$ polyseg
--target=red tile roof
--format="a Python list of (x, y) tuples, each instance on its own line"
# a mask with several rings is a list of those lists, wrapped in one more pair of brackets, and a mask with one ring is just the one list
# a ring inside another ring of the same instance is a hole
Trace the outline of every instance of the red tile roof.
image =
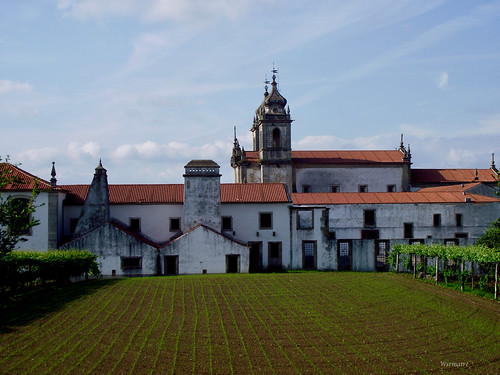
[[(110, 204), (183, 204), (184, 184), (159, 184), (157, 185), (108, 185)], [(279, 183), (261, 184), (256, 183), (254, 184), (221, 184), (221, 203), (260, 203), (289, 202), (285, 187), (284, 185)], [(64, 185), (60, 187), (70, 193), (67, 198), (66, 204), (71, 205), (81, 205), (85, 201), (90, 185)]]
[(51, 186), (49, 182), (42, 179), (27, 172), (16, 166), (9, 163), (0, 163), (0, 168), (3, 172), (8, 174), (14, 178), (17, 182), (6, 185), (2, 190), (32, 190), (36, 186), (35, 181), (37, 181), (39, 190), (51, 190)]
[(221, 184), (221, 199), (222, 203), (269, 203), (290, 202), (284, 185), (280, 183), (250, 183), (248, 184)]
[[(366, 151), (360, 150), (339, 150), (331, 151), (327, 150), (323, 151), (319, 150), (317, 151), (291, 151), (291, 154), (293, 162), (299, 164), (366, 164), (391, 163), (403, 163), (403, 154), (398, 150), (370, 150)], [(245, 155), (248, 161), (253, 162), (258, 162), (259, 158), (259, 154), (258, 151), (245, 151)]]
[(411, 169), (411, 178), (412, 184), (439, 183), (457, 183), (480, 182), (498, 182), (498, 176), (490, 169), (477, 169), (478, 178), (476, 181), (476, 169)]
[[(126, 185), (108, 185), (110, 204), (145, 204), (158, 203), (183, 204), (183, 190), (184, 188), (182, 184), (159, 184), (143, 185), (130, 184)], [(89, 191), (90, 185), (63, 185), (59, 186), (70, 193), (67, 198), (66, 204), (73, 204), (78, 205), (83, 204)]]
[(446, 191), (448, 192), (421, 192), (371, 193), (292, 193), (293, 204), (298, 205), (329, 205), (352, 204), (394, 204), (417, 203), (464, 203), (466, 198), (470, 198), (472, 203), (481, 203), (500, 202), (500, 199), (475, 194), (471, 194), (460, 192)]
[(109, 185), (109, 198), (111, 204), (136, 203), (162, 203), (179, 204), (183, 202), (183, 194), (184, 186), (181, 184), (159, 184), (157, 185)]

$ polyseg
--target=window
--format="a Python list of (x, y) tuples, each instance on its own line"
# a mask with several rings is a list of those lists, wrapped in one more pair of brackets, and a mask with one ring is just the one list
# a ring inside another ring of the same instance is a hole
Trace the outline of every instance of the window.
[(444, 239), (444, 245), (447, 246), (451, 246), (458, 245), (459, 243), (457, 238), (447, 238), (449, 239)]
[(462, 227), (463, 225), (463, 215), (461, 214), (456, 214), (456, 226), (458, 227)]
[(330, 192), (335, 193), (341, 192), (340, 191), (340, 187), (337, 185), (331, 185), (330, 188)]
[(272, 221), (272, 213), (260, 213), (259, 216), (259, 228), (262, 229), (272, 229), (273, 226)]
[(300, 229), (313, 229), (313, 210), (298, 210), (297, 213), (297, 228)]
[(311, 191), (311, 186), (309, 185), (302, 185), (302, 192), (305, 193), (310, 193)]
[(170, 232), (173, 232), (180, 231), (181, 227), (180, 226), (180, 222), (181, 222), (180, 218), (170, 218), (170, 222), (169, 229), (170, 227)]
[(222, 230), (232, 230), (233, 228), (232, 221), (232, 217), (230, 216), (223, 216), (222, 219)]
[(387, 192), (396, 192), (396, 185), (387, 185)]
[(141, 231), (141, 222), (140, 218), (129, 218), (129, 227), (132, 232), (136, 232), (137, 233)]
[(281, 146), (280, 137), (280, 131), (278, 128), (274, 128), (272, 136), (273, 136), (273, 146), (274, 148), (278, 148)]
[(404, 223), (404, 238), (413, 238), (413, 223)]
[(375, 210), (371, 210), (371, 209), (369, 210), (364, 210), (364, 226), (367, 227), (371, 227), (376, 226), (375, 215)]
[(121, 269), (138, 269), (142, 268), (142, 258), (140, 257), (121, 257)]
[(363, 193), (369, 192), (368, 191), (368, 185), (359, 185), (358, 190), (358, 192)]
[(441, 226), (441, 214), (434, 214), (433, 217), (433, 225), (434, 227), (438, 227)]
[(410, 246), (412, 244), (424, 244), (425, 241), (422, 239), (410, 239), (409, 242)]

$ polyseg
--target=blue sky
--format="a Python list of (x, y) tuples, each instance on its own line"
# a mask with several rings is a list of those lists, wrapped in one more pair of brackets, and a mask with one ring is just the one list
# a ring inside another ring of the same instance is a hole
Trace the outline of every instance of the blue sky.
[(44, 0), (22, 1), (0, 0), (0, 153), (43, 179), (50, 179), (51, 162), (55, 160), (59, 184), (89, 183), (100, 158), (107, 169), (110, 183), (182, 183), (183, 166), (192, 159), (212, 159), (221, 165), (222, 182), (234, 181), (229, 161), (233, 138), (233, 126), (237, 126), (239, 142), (249, 151), (251, 147), (250, 129), (255, 110), (261, 103), (266, 76), (269, 80), (273, 63), (278, 69), (279, 90), (287, 98), (293, 120), (292, 149), (397, 149), (401, 132), (411, 147), (414, 168), (489, 168), (493, 152), (500, 166), (500, 1), (444, 0), (355, 0), (345, 1), (211, 0)]

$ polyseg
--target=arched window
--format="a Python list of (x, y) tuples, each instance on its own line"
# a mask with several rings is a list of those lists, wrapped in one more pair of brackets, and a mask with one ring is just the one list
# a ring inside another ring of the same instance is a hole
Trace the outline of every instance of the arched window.
[(276, 127), (273, 131), (273, 147), (277, 148), (281, 147), (280, 134), (280, 130), (277, 128)]

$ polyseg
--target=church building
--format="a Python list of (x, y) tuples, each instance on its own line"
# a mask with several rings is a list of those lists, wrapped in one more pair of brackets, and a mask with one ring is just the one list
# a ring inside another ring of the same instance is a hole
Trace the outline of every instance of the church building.
[(220, 167), (215, 161), (193, 159), (185, 165), (182, 184), (108, 184), (108, 172), (100, 161), (90, 184), (59, 185), (53, 164), (50, 181), (46, 181), (10, 164), (0, 164), (0, 168), (8, 169), (21, 182), (6, 186), (0, 194), (28, 200), (36, 179), (40, 192), (35, 203), (42, 204), (33, 215), (41, 222), (25, 237), (27, 241), (19, 244), (24, 249), (43, 250), (54, 249), (86, 249), (97, 254), (102, 274), (108, 276), (166, 275), (238, 272), (242, 273), (296, 269), (382, 271), (387, 270), (387, 252), (396, 243), (437, 243), (469, 245), (482, 235), (491, 222), (500, 217), (499, 176), (492, 154), (490, 167), (482, 169), (412, 169), (410, 147), (404, 147), (403, 139), (394, 150), (291, 150), (292, 117), (287, 101), (280, 93), (273, 74), (270, 91), (266, 85), (263, 101), (255, 112), (251, 128), (253, 143), (252, 151), (246, 151), (235, 136), (230, 162), (234, 170), (235, 183), (220, 183)]

